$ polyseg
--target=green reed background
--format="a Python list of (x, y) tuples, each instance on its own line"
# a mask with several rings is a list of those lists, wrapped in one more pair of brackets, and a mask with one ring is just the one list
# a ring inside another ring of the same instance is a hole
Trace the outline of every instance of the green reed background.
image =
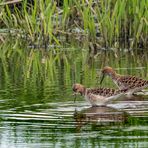
[[(30, 109), (34, 111), (43, 108), (54, 108), (53, 105), (49, 106), (49, 102), (56, 102), (73, 101), (71, 85), (74, 83), (81, 83), (89, 87), (99, 87), (99, 80), (100, 69), (107, 65), (115, 68), (121, 74), (127, 74), (139, 76), (145, 79), (148, 77), (148, 53), (146, 49), (148, 41), (148, 0), (100, 0), (96, 1), (90, 0), (84, 0), (80, 1), (74, 0), (64, 0), (62, 6), (59, 6), (57, 2), (52, 0), (35, 0), (33, 5), (28, 3), (27, 0), (23, 0), (13, 7), (2, 0), (0, 0), (0, 87), (1, 109), (8, 110), (16, 107), (16, 112), (20, 113)], [(146, 135), (147, 134), (140, 130), (134, 131), (128, 131), (122, 132), (122, 125), (118, 134), (123, 136), (134, 135), (137, 137)], [(129, 117), (129, 124), (138, 126), (147, 125), (147, 120)], [(97, 44), (102, 49), (97, 51), (97, 53), (88, 50), (89, 43)], [(106, 77), (102, 86), (106, 87), (117, 88), (111, 80)], [(115, 138), (114, 142), (121, 144), (121, 142), (126, 141), (125, 143), (133, 141), (131, 138), (124, 139), (120, 139)], [(106, 126), (97, 128), (96, 129), (104, 131), (107, 127)], [(141, 112), (142, 116), (147, 116), (147, 112)], [(14, 123), (9, 126), (14, 128)], [(41, 106), (34, 106), (37, 104), (41, 104)], [(92, 128), (93, 130), (95, 128), (93, 123)], [(143, 47), (139, 51), (138, 47)], [(30, 120), (30, 122), (38, 122), (36, 121)], [(63, 131), (68, 131), (64, 127)], [(65, 144), (65, 140), (62, 139), (63, 143)], [(97, 141), (99, 145), (101, 141)], [(73, 130), (71, 127), (69, 131)], [(61, 135), (66, 134), (62, 132)], [(79, 146), (78, 142), (75, 144)], [(8, 101), (2, 101), (6, 99)], [(28, 135), (28, 127), (27, 130)]]
[[(35, 1), (32, 5), (25, 0), (18, 3), (13, 6), (1, 0), (0, 3), (0, 44), (0, 56), (1, 72), (8, 85), (11, 83), (18, 83), (23, 79), (24, 86), (28, 87), (26, 83), (30, 82), (30, 77), (34, 84), (41, 85), (42, 81), (46, 82), (45, 86), (48, 85), (52, 82), (57, 83), (62, 83), (65, 85), (70, 85), (74, 82), (68, 80), (59, 82), (57, 78), (71, 77), (71, 80), (78, 82), (92, 84), (96, 83), (97, 76), (96, 68), (100, 70), (103, 66), (108, 65), (115, 67), (143, 67), (143, 65), (147, 68), (147, 51), (141, 52), (145, 49), (137, 50), (130, 50), (135, 49), (140, 45), (146, 48), (147, 47), (148, 19), (148, 13), (147, 9), (148, 1), (142, 0), (141, 1), (135, 0), (128, 1), (122, 0), (100, 0), (96, 2), (92, 0), (89, 1), (85, 0), (79, 1), (71, 0), (73, 1), (64, 0), (62, 6), (59, 6), (56, 1), (49, 0), (43, 1), (45, 0)], [(97, 44), (100, 48), (105, 47), (108, 51), (108, 53), (103, 50), (97, 50), (97, 54), (88, 50), (89, 43)], [(147, 76), (146, 72), (141, 74), (143, 78)], [(129, 50), (120, 50), (128, 47)], [(89, 68), (93, 68), (88, 74)], [(86, 79), (82, 82), (82, 77)], [(127, 69), (126, 73), (130, 74)], [(121, 70), (121, 73), (126, 72)], [(11, 75), (13, 75), (13, 81), (11, 76)]]
[[(33, 84), (40, 86), (41, 83), (47, 85), (51, 83), (55, 83), (56, 84), (61, 83), (66, 86), (71, 85), (75, 82), (80, 82), (84, 84), (90, 85), (94, 84), (97, 86), (99, 85), (97, 76), (99, 76), (100, 69), (107, 65), (114, 67), (119, 73), (124, 74), (136, 75), (144, 78), (145, 80), (148, 76), (147, 69), (148, 54), (145, 50), (145, 54), (141, 53), (143, 52), (136, 53), (133, 55), (128, 52), (120, 52), (115, 54), (114, 51), (108, 51), (110, 52), (102, 51), (98, 52), (98, 54), (92, 57), (89, 52), (85, 50), (81, 50), (78, 48), (70, 47), (72, 48), (65, 48), (53, 49), (49, 51), (34, 49), (21, 48), (19, 45), (15, 46), (15, 48), (13, 44), (5, 45), (0, 45), (0, 72), (2, 77), (4, 77), (0, 80), (5, 82), (9, 85), (11, 83), (18, 84), (22, 81), (27, 88), (27, 83), (31, 84), (30, 81), (31, 80)], [(114, 84), (107, 81), (103, 84), (109, 83), (109, 87)], [(139, 68), (136, 70), (130, 70), (133, 68)], [(3, 85), (3, 82), (0, 84)]]
[[(137, 47), (147, 47), (148, 35), (148, 1), (144, 0), (138, 1), (140, 0), (100, 0), (96, 1), (90, 0), (91, 1), (86, 0), (78, 1), (74, 0), (70, 1), (66, 0), (63, 0), (63, 4), (59, 6), (57, 1), (48, 0), (44, 0), (34, 1), (34, 4), (30, 4), (25, 0), (20, 2), (16, 5), (13, 6), (1, 0), (0, 5), (1, 14), (0, 12), (1, 38), (1, 42), (3, 39), (4, 43), (10, 35), (18, 39), (24, 39), (27, 43), (47, 46), (52, 44), (61, 45), (63, 41), (58, 37), (65, 36), (69, 36), (74, 38), (77, 36), (84, 36), (80, 39), (87, 41), (97, 43), (101, 46), (106, 47), (114, 47), (118, 49), (122, 46), (130, 48)], [(74, 32), (77, 28), (78, 32)], [(67, 37), (64, 41), (66, 41)]]

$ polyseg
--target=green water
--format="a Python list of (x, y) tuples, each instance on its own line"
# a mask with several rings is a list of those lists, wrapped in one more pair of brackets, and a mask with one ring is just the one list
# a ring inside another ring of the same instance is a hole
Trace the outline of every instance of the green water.
[[(76, 82), (81, 83), (89, 87), (99, 86), (97, 75), (104, 66), (107, 65), (114, 67), (118, 73), (125, 74), (136, 75), (148, 80), (148, 67), (147, 63), (148, 55), (146, 52), (141, 54), (137, 53), (133, 55), (123, 51), (119, 53), (102, 51), (98, 52), (98, 55), (90, 55), (87, 50), (73, 49), (75, 50), (67, 49), (66, 52), (57, 53), (52, 57), (48, 55), (44, 60), (41, 56), (40, 61), (33, 59), (32, 68), (29, 68), (29, 63), (25, 62), (30, 59), (21, 55), (16, 55), (6, 60), (1, 57), (0, 68), (0, 148), (20, 148), (49, 147), (54, 148), (63, 147), (82, 147), (80, 148), (99, 147), (112, 147), (135, 148), (148, 147), (148, 89), (133, 98), (124, 98), (111, 103), (104, 107), (91, 107), (81, 96), (77, 96), (77, 100), (74, 104), (74, 98), (72, 95), (72, 84)], [(116, 87), (109, 78), (106, 78), (103, 85), (105, 87)], [(38, 57), (38, 52), (33, 55)], [(49, 62), (45, 63), (47, 59)]]

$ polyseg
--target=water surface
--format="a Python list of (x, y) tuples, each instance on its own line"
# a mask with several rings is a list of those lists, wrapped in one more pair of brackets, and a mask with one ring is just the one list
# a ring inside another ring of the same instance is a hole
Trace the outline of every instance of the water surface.
[[(135, 56), (123, 53), (117, 55), (121, 57), (116, 57), (114, 52), (109, 52), (108, 54), (101, 52), (94, 56), (88, 56), (87, 51), (81, 51), (77, 49), (71, 53), (63, 53), (59, 56), (59, 60), (52, 65), (51, 68), (52, 73), (42, 78), (42, 75), (32, 74), (27, 79), (23, 79), (21, 69), (17, 64), (12, 66), (12, 63), (8, 63), (8, 69), (1, 68), (0, 87), (0, 147), (4, 148), (7, 147), (11, 148), (30, 147), (69, 147), (138, 147), (148, 147), (148, 89), (131, 98), (125, 97), (119, 100), (112, 102), (106, 106), (95, 107), (91, 107), (81, 96), (77, 96), (77, 100), (74, 104), (71, 87), (74, 82), (82, 83), (88, 87), (92, 87), (99, 86), (97, 75), (102, 67), (106, 65), (109, 65), (115, 68), (119, 73), (124, 74), (136, 75), (146, 79), (148, 75), (146, 58), (145, 56), (142, 61), (140, 55)], [(111, 87), (116, 88), (116, 87), (109, 78), (106, 78), (103, 85), (105, 87)], [(1, 67), (3, 66), (1, 62)]]

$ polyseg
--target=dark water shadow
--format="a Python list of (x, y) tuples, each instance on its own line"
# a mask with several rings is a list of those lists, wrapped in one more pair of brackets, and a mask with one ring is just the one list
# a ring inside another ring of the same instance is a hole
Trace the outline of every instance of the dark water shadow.
[(99, 126), (104, 126), (116, 124), (121, 124), (127, 121), (128, 115), (126, 112), (122, 111), (119, 110), (112, 107), (104, 106), (95, 106), (97, 107), (92, 107), (83, 109), (80, 111), (75, 110), (74, 117), (76, 125), (76, 129), (79, 131), (82, 127), (88, 124), (91, 124)]

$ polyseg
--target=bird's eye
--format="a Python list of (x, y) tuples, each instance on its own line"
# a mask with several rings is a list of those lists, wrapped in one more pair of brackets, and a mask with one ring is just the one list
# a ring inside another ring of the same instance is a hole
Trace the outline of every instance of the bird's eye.
[(73, 91), (77, 91), (77, 88), (73, 88)]

